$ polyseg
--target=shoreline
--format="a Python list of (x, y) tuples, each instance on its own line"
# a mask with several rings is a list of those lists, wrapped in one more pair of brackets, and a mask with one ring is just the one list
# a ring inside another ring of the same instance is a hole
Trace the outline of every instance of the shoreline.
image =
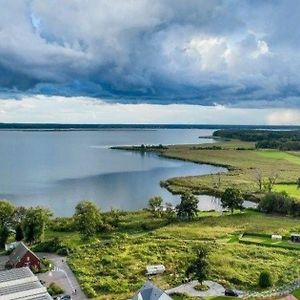
[[(187, 178), (192, 177), (211, 176), (215, 176), (219, 174), (224, 174), (236, 170), (233, 166), (226, 164), (215, 163), (203, 161), (197, 161), (178, 157), (174, 157), (163, 152), (171, 147), (182, 146), (189, 146), (193, 147), (195, 145), (167, 145), (162, 148), (159, 146), (154, 145), (146, 147), (134, 146), (114, 146), (109, 148), (113, 150), (130, 151), (144, 153), (153, 153), (159, 156), (164, 158), (169, 159), (192, 163), (202, 165), (207, 165), (216, 167), (225, 168), (226, 170), (222, 172), (218, 172), (213, 174), (212, 173), (200, 175), (182, 176), (178, 176), (167, 179), (159, 182), (160, 186), (165, 189), (173, 195), (178, 195), (182, 194), (182, 191), (176, 191), (170, 187), (172, 185), (169, 181), (175, 178)], [(210, 189), (202, 189), (197, 191), (193, 190), (192, 193), (196, 195), (203, 195), (219, 197), (223, 194), (219, 191), (212, 188)], [(258, 199), (250, 197), (250, 198), (244, 200), (247, 200), (256, 203)], [(189, 189), (188, 187), (184, 189)]]

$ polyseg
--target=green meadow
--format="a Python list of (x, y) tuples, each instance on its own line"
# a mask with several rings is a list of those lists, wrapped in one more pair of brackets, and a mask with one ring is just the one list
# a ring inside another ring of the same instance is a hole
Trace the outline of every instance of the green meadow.
[(300, 199), (300, 190), (297, 186), (296, 184), (278, 184), (274, 186), (274, 191), (280, 192), (284, 191), (288, 193), (292, 197)]
[[(254, 243), (244, 244), (239, 242), (240, 235), (245, 232), (255, 232), (259, 234), (277, 234), (288, 235), (292, 232), (300, 232), (300, 219), (267, 215), (252, 210), (236, 211), (232, 214), (211, 212), (200, 214), (195, 220), (182, 222), (176, 221), (170, 224), (163, 219), (155, 218), (146, 210), (135, 212), (129, 212), (122, 215), (120, 225), (115, 232), (99, 234), (90, 241), (82, 241), (76, 232), (59, 232), (47, 231), (46, 239), (54, 237), (62, 237), (65, 243), (73, 250), (68, 259), (69, 264), (78, 278), (83, 289), (88, 295), (97, 299), (128, 299), (140, 288), (147, 279), (145, 275), (145, 267), (150, 264), (164, 264), (166, 268), (166, 273), (153, 277), (153, 281), (159, 286), (164, 289), (179, 285), (185, 277), (185, 270), (195, 256), (197, 248), (203, 244), (207, 245), (209, 252), (208, 258), (210, 267), (209, 278), (218, 282), (227, 287), (234, 287), (246, 290), (258, 290), (257, 280), (261, 271), (268, 270), (272, 275), (276, 286), (287, 284), (300, 276), (299, 250), (271, 247)], [(178, 296), (174, 299), (191, 299)]]
[[(212, 194), (216, 195), (220, 194), (228, 187), (235, 187), (241, 190), (245, 195), (258, 201), (262, 195), (258, 187), (256, 179), (258, 173), (265, 177), (276, 175), (277, 179), (276, 183), (281, 185), (275, 188), (290, 191), (287, 185), (296, 184), (297, 179), (299, 178), (300, 158), (297, 152), (285, 153), (287, 152), (264, 150), (256, 150), (253, 143), (249, 142), (229, 141), (217, 143), (222, 149), (205, 149), (208, 145), (198, 145), (197, 147), (189, 145), (177, 146), (172, 146), (165, 150), (161, 150), (161, 155), (172, 158), (181, 159), (198, 163), (207, 163), (227, 167), (230, 171), (221, 174), (218, 180), (215, 175), (194, 176), (186, 177), (177, 177), (166, 180), (161, 184), (174, 193), (180, 193), (189, 190), (197, 194)], [(215, 182), (220, 179), (220, 185), (216, 188)], [(295, 190), (293, 190), (294, 195), (298, 195)]]

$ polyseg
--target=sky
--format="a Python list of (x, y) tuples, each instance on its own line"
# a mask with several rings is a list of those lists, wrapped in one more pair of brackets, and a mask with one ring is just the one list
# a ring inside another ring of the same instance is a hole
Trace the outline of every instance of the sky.
[(300, 33), (297, 29), (300, 17), (300, 0), (126, 0), (42, 0), (0, 0), (0, 122), (112, 123), (173, 123), (208, 124), (300, 124)]

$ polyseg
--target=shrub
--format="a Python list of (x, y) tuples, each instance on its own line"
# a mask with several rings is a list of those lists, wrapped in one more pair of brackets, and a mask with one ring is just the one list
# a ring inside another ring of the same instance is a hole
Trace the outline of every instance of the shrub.
[(272, 286), (272, 281), (271, 274), (267, 271), (262, 271), (260, 274), (259, 278), (259, 282), (258, 283), (261, 288), (267, 288)]
[(51, 264), (51, 262), (48, 258), (44, 257), (41, 259), (41, 263), (47, 268), (50, 268)]
[(268, 192), (262, 199), (259, 204), (258, 208), (262, 211), (268, 213), (274, 213), (286, 215), (294, 215), (296, 216), (300, 214), (300, 205), (296, 200), (291, 197), (285, 192)]
[(52, 282), (47, 289), (48, 293), (52, 296), (59, 295), (64, 293), (64, 291), (60, 286), (53, 282)]
[(203, 284), (196, 284), (198, 285), (194, 286), (194, 289), (198, 291), (207, 291), (209, 289), (207, 285)]
[(14, 266), (10, 263), (12, 262), (7, 261), (5, 264), (5, 269), (12, 269), (13, 267)]
[(72, 218), (58, 217), (56, 218), (50, 222), (49, 227), (51, 230), (59, 232), (71, 232), (75, 230), (75, 228), (74, 219)]
[(97, 294), (93, 288), (87, 283), (85, 283), (82, 285), (82, 289), (85, 294), (88, 298), (93, 298), (97, 296)]
[(59, 248), (56, 252), (58, 255), (64, 256), (68, 256), (70, 252), (70, 249), (67, 247), (63, 247)]
[(50, 239), (40, 243), (34, 247), (34, 250), (38, 252), (43, 252), (56, 253), (60, 255), (69, 255), (70, 249), (65, 245), (63, 243), (60, 239), (56, 237), (57, 238)]

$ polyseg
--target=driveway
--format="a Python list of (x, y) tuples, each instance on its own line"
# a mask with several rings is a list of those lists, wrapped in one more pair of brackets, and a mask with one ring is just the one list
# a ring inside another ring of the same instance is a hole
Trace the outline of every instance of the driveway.
[(204, 281), (203, 283), (209, 287), (210, 288), (206, 291), (198, 291), (193, 288), (198, 284), (200, 284), (195, 280), (188, 283), (180, 285), (181, 286), (167, 290), (166, 291), (167, 294), (178, 293), (185, 294), (189, 296), (195, 297), (216, 296), (224, 296), (225, 288), (221, 285), (215, 282), (211, 281)]
[(69, 267), (66, 262), (66, 257), (59, 256), (54, 254), (44, 253), (36, 253), (40, 258), (45, 257), (52, 261), (53, 265), (53, 270), (45, 273), (37, 274), (39, 279), (45, 281), (47, 286), (52, 282), (56, 283), (63, 288), (66, 294), (72, 295), (72, 299), (77, 300), (82, 300), (87, 299), (84, 293), (83, 293), (75, 276)]

